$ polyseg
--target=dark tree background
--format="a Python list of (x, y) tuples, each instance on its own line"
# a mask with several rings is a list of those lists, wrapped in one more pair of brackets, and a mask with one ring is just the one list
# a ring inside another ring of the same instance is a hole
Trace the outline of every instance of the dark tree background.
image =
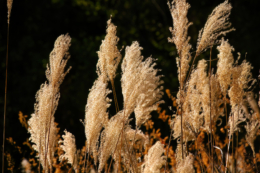
[[(78, 147), (82, 147), (85, 141), (84, 128), (79, 119), (84, 120), (85, 106), (89, 90), (97, 76), (95, 72), (98, 58), (96, 53), (106, 32), (106, 22), (112, 14), (112, 21), (118, 28), (119, 48), (125, 47), (137, 40), (144, 49), (142, 52), (145, 57), (152, 56), (158, 59), (158, 68), (161, 68), (164, 75), (165, 87), (171, 89), (174, 96), (178, 90), (177, 71), (175, 60), (176, 50), (173, 44), (168, 43), (167, 38), (171, 36), (169, 29), (172, 24), (172, 18), (166, 0), (67, 0), (46, 0), (42, 1), (24, 0), (14, 0), (11, 14), (10, 29), (9, 61), (7, 107), (6, 137), (13, 137), (19, 146), (29, 135), (25, 129), (20, 125), (17, 112), (21, 111), (25, 114), (29, 115), (34, 112), (35, 95), (41, 84), (46, 81), (45, 72), (49, 58), (49, 54), (53, 48), (54, 42), (59, 35), (69, 33), (72, 38), (70, 50), (71, 58), (67, 65), (73, 67), (61, 86), (61, 97), (55, 116), (62, 133), (65, 129), (75, 134)], [(236, 31), (226, 35), (237, 52), (241, 52), (242, 59), (246, 58), (254, 67), (253, 74), (256, 79), (260, 67), (258, 54), (260, 35), (259, 28), (260, 4), (259, 0), (231, 0), (233, 7), (230, 19)], [(191, 5), (188, 18), (193, 24), (188, 31), (195, 51), (198, 32), (204, 25), (213, 8), (225, 0), (187, 0)], [(0, 55), (1, 59), (0, 70), (0, 86), (2, 94), (0, 96), (0, 104), (3, 112), (4, 98), (5, 64), (7, 27), (7, 14), (6, 1), (0, 1)], [(119, 107), (122, 108), (122, 95), (120, 95), (120, 67), (115, 81), (119, 101)], [(17, 167), (19, 167), (20, 159), (27, 154), (14, 153)], [(205, 52), (200, 58), (209, 58), (209, 53)], [(114, 107), (112, 103), (110, 114), (114, 115)], [(3, 119), (3, 113), (1, 119), (0, 131), (2, 131)], [(217, 51), (213, 51), (213, 58), (217, 56)], [(170, 105), (165, 97), (166, 102), (165, 107)], [(12, 148), (6, 143), (7, 150)], [(166, 136), (170, 132), (164, 132)]]

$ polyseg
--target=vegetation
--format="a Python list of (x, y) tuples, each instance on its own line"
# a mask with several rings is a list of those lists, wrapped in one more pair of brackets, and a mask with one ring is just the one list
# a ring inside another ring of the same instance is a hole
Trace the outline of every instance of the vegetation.
[[(259, 131), (260, 112), (257, 97), (254, 93), (257, 83), (252, 74), (252, 67), (250, 63), (239, 55), (235, 59), (233, 55), (234, 49), (224, 36), (235, 29), (231, 27), (229, 18), (232, 7), (227, 0), (216, 7), (209, 16), (204, 27), (199, 32), (196, 46), (192, 45), (188, 30), (192, 25), (187, 15), (191, 5), (184, 0), (175, 0), (168, 4), (173, 21), (173, 26), (170, 30), (172, 36), (168, 38), (169, 43), (165, 47), (160, 45), (160, 41), (152, 39), (148, 40), (161, 51), (172, 50), (170, 42), (176, 46), (176, 52), (171, 54), (176, 55), (177, 71), (176, 75), (179, 82), (178, 92), (173, 92), (176, 88), (163, 90), (163, 80), (170, 81), (168, 73), (160, 69), (160, 63), (165, 63), (161, 54), (158, 61), (152, 57), (144, 58), (142, 50), (142, 42), (133, 41), (129, 46), (119, 48), (120, 37), (128, 34), (116, 31), (119, 29), (112, 22), (112, 16), (107, 22), (106, 34), (97, 53), (98, 59), (96, 67), (91, 64), (94, 60), (88, 60), (92, 67), (87, 70), (96, 71), (97, 77), (89, 91), (85, 108), (85, 119), (80, 121), (83, 125), (71, 132), (64, 130), (63, 134), (58, 127), (62, 124), (55, 124), (60, 96), (68, 94), (65, 98), (69, 98), (69, 91), (60, 89), (63, 80), (67, 86), (76, 85), (72, 82), (66, 83), (67, 75), (71, 68), (66, 68), (66, 64), (70, 61), (69, 47), (73, 44), (73, 40), (68, 34), (59, 36), (54, 43), (54, 47), (50, 54), (45, 73), (47, 81), (42, 84), (36, 95), (34, 113), (29, 116), (19, 113), (19, 120), (21, 124), (29, 133), (29, 137), (23, 136), (23, 146), (15, 142), (12, 137), (5, 137), (5, 119), (9, 119), (5, 104), (3, 141), (4, 146), (9, 145), (3, 152), (6, 158), (5, 167), (8, 171), (43, 172), (166, 172), (258, 172), (259, 151), (255, 144)], [(83, 136), (79, 137), (72, 135), (85, 128), (84, 146), (80, 148), (76, 143), (78, 139), (82, 140)], [(74, 1), (75, 6), (80, 5), (82, 8), (95, 5), (87, 1)], [(8, 34), (9, 29), (12, 1), (8, 0)], [(22, 161), (13, 156), (15, 152), (23, 156)], [(164, 17), (165, 12), (161, 10), (157, 3), (153, 1)], [(164, 29), (155, 27), (159, 31), (158, 38)], [(161, 129), (169, 135), (161, 135)], [(135, 35), (134, 27), (129, 33)], [(7, 38), (7, 61), (8, 57), (8, 36)], [(8, 73), (6, 62), (6, 82)], [(245, 155), (246, 151), (251, 151), (250, 155)], [(103, 7), (95, 4), (97, 9)], [(168, 98), (163, 96), (165, 91)], [(52, 3), (59, 4), (59, 0)], [(68, 109), (63, 106), (64, 112)], [(196, 47), (194, 52), (191, 47)], [(7, 133), (12, 134), (8, 129)]]

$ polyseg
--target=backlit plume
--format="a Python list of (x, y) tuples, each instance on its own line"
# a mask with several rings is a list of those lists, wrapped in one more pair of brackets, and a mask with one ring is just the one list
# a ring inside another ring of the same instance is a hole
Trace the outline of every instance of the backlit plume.
[(88, 152), (92, 153), (96, 163), (97, 161), (97, 154), (98, 156), (97, 150), (98, 142), (101, 130), (108, 122), (108, 113), (107, 109), (110, 107), (110, 103), (111, 101), (107, 96), (107, 95), (112, 92), (107, 88), (107, 81), (103, 79), (106, 76), (102, 75), (98, 77), (98, 78), (94, 83), (92, 87), (88, 96), (87, 103), (85, 111), (85, 133), (87, 140), (87, 146)]
[(141, 56), (141, 52), (142, 48), (139, 46), (138, 42), (134, 42), (130, 47), (126, 47), (126, 54), (122, 64), (122, 76), (121, 81), (122, 87), (122, 91), (124, 98), (124, 106), (125, 116), (128, 117), (135, 110), (136, 122), (137, 126), (139, 127), (151, 117), (149, 115), (151, 111), (156, 110), (159, 104), (163, 102), (160, 100), (163, 94), (163, 87), (159, 87), (163, 82), (160, 75), (156, 75), (159, 70), (153, 68), (157, 64), (152, 62), (155, 61), (150, 57), (143, 61), (143, 56)]
[(34, 143), (33, 147), (39, 154), (39, 159), (46, 173), (47, 171), (48, 173), (47, 162), (48, 159), (50, 168), (52, 168), (52, 158), (54, 155), (54, 149), (56, 142), (57, 133), (57, 129), (54, 120), (54, 115), (57, 108), (59, 99), (60, 97), (59, 88), (65, 76), (69, 70), (64, 73), (64, 69), (69, 58), (69, 54), (68, 51), (70, 44), (71, 39), (68, 34), (66, 35), (62, 35), (55, 40), (54, 48), (50, 55), (50, 68), (47, 64), (46, 76), (48, 81), (41, 85), (40, 89), (37, 93), (36, 96), (35, 111), (32, 115), (28, 122), (29, 128), (28, 130), (31, 135), (30, 140)]
[(13, 0), (7, 0), (8, 16), (7, 15), (8, 19), (7, 21), (9, 25), (10, 22), (10, 20), (11, 12), (12, 8)]
[(161, 142), (157, 141), (149, 150), (148, 153), (149, 154), (145, 156), (145, 161), (142, 166), (142, 173), (160, 173), (160, 168), (164, 165), (166, 160), (166, 156), (162, 156), (162, 155), (164, 152), (164, 146)]
[(62, 135), (63, 140), (59, 141), (59, 143), (61, 143), (60, 147), (64, 152), (65, 153), (60, 156), (60, 161), (64, 160), (62, 159), (67, 159), (69, 164), (70, 164), (75, 168), (73, 169), (77, 170), (77, 155), (76, 151), (77, 152), (75, 140), (75, 136), (71, 133), (66, 130), (65, 131), (64, 130), (65, 134), (66, 135)]
[(100, 49), (97, 53), (99, 58), (97, 65), (97, 71), (98, 75), (104, 74), (111, 81), (115, 78), (118, 65), (121, 59), (121, 55), (120, 52), (117, 47), (117, 42), (118, 44), (119, 39), (116, 35), (116, 27), (111, 21), (111, 19), (107, 21), (107, 31), (106, 29), (107, 34), (104, 40), (102, 40), (102, 45), (101, 43)]
[(230, 29), (231, 23), (228, 21), (229, 19), (230, 12), (232, 8), (231, 4), (226, 0), (226, 1), (222, 3), (216, 7), (208, 18), (206, 23), (203, 29), (201, 30), (200, 30), (198, 38), (196, 55), (198, 55), (205, 50), (210, 47), (217, 43), (217, 39), (219, 36), (224, 35), (224, 36), (228, 33), (235, 30), (234, 27)]
[(168, 3), (171, 13), (173, 19), (173, 23), (174, 27), (172, 29), (170, 26), (170, 31), (172, 34), (172, 38), (168, 38), (168, 41), (174, 43), (176, 46), (179, 56), (179, 58), (176, 58), (178, 69), (178, 73), (179, 73), (178, 77), (180, 82), (180, 86), (182, 87), (184, 86), (184, 82), (186, 78), (187, 73), (189, 69), (189, 62), (191, 61), (191, 57), (190, 52), (191, 46), (189, 43), (190, 37), (188, 37), (188, 29), (191, 24), (192, 26), (192, 23), (188, 21), (187, 16), (188, 10), (191, 6), (185, 1), (187, 0), (175, 0), (171, 3), (172, 4)]

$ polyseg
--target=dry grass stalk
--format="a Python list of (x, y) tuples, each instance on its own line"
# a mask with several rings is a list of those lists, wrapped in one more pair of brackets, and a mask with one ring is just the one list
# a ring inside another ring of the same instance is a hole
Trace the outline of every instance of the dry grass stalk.
[(221, 45), (217, 47), (217, 48), (219, 52), (218, 57), (219, 59), (217, 65), (217, 76), (218, 80), (220, 83), (221, 89), (224, 95), (225, 96), (226, 96), (228, 89), (232, 81), (231, 77), (232, 73), (232, 71), (234, 60), (232, 52), (234, 51), (234, 48), (228, 43), (228, 39), (226, 42), (223, 37), (221, 41)]
[(9, 35), (10, 19), (11, 12), (13, 1), (14, 0), (7, 0), (8, 15), (7, 18), (8, 16), (7, 23), (8, 23), (7, 30), (7, 42), (6, 47), (7, 45), (6, 54), (6, 62), (5, 66), (6, 64), (5, 81), (5, 89), (4, 104), (4, 108), (3, 125), (3, 137), (2, 154), (2, 172), (4, 172), (4, 161), (5, 145), (5, 129), (6, 123), (5, 125), (6, 119), (6, 110), (7, 104), (6, 106), (7, 102), (7, 86), (8, 70), (8, 56), (9, 50), (8, 52), (9, 48)]
[(222, 35), (225, 35), (230, 32), (236, 30), (233, 28), (229, 29), (231, 25), (232, 24), (228, 21), (230, 13), (230, 12), (232, 8), (231, 4), (226, 0), (226, 1), (222, 3), (216, 7), (208, 18), (207, 22), (202, 30), (200, 30), (198, 38), (196, 54), (197, 56), (208, 48), (211, 47), (218, 42), (217, 38)]
[[(245, 139), (253, 151), (254, 161), (256, 161), (256, 153), (254, 143), (259, 127), (259, 108), (251, 89), (254, 82), (251, 72), (252, 67), (248, 62), (244, 61), (239, 65), (235, 63), (232, 53), (235, 49), (222, 38), (221, 45), (217, 47), (219, 51), (216, 75), (211, 70), (211, 55), (208, 75), (207, 70), (207, 60), (199, 60), (197, 67), (191, 69), (191, 76), (187, 75), (191, 58), (190, 51), (191, 47), (189, 43), (188, 28), (192, 24), (188, 22), (187, 15), (190, 5), (184, 0), (174, 0), (169, 6), (173, 19), (174, 29), (170, 29), (172, 36), (168, 41), (175, 44), (179, 55), (177, 59), (180, 87), (175, 104), (178, 111), (171, 122), (174, 139), (181, 137), (181, 141), (178, 141), (176, 152), (169, 150), (170, 141), (167, 150), (164, 146), (167, 138), (161, 139), (160, 129), (152, 131), (150, 140), (140, 129), (141, 125), (145, 123), (151, 130), (153, 125), (151, 122), (146, 122), (150, 117), (150, 113), (157, 109), (163, 94), (162, 76), (157, 74), (159, 70), (155, 69), (155, 60), (150, 57), (144, 60), (140, 53), (142, 49), (137, 42), (133, 42), (131, 46), (126, 47), (126, 53), (122, 63), (122, 76), (121, 80), (124, 103), (123, 110), (119, 111), (118, 103), (116, 104), (117, 114), (109, 119), (108, 110), (111, 101), (107, 95), (112, 92), (107, 88), (109, 79), (115, 92), (113, 81), (121, 58), (120, 51), (116, 48), (119, 39), (116, 35), (116, 27), (108, 19), (107, 34), (100, 47), (98, 53), (99, 59), (97, 65), (98, 77), (90, 90), (88, 97), (85, 114), (85, 122), (86, 147), (81, 153), (88, 152), (88, 156), (92, 155), (94, 159), (94, 165), (99, 166), (97, 171), (102, 172), (104, 168), (108, 173), (111, 167), (106, 166), (108, 159), (114, 160), (114, 171), (150, 173), (151, 172), (159, 173), (165, 163), (165, 173), (167, 170), (167, 158), (169, 153), (175, 159), (171, 166), (181, 173), (195, 172), (195, 168), (206, 166), (206, 171), (215, 171), (214, 163), (218, 163), (213, 156), (213, 133), (214, 135), (214, 147), (221, 151), (223, 156), (223, 148), (227, 146), (226, 171), (229, 163), (229, 152), (231, 136), (239, 130), (239, 124), (245, 121), (247, 122), (246, 129), (247, 133)], [(48, 81), (41, 85), (36, 97), (35, 111), (28, 123), (28, 130), (31, 134), (30, 140), (34, 143), (33, 147), (38, 153), (39, 160), (45, 172), (52, 171), (54, 157), (57, 141), (57, 126), (54, 122), (54, 114), (57, 108), (60, 95), (59, 90), (61, 84), (69, 70), (64, 70), (67, 62), (70, 57), (68, 51), (71, 39), (68, 35), (62, 35), (56, 41), (53, 50), (50, 55), (50, 66), (47, 65), (46, 76)], [(226, 1), (213, 10), (199, 36), (196, 54), (194, 60), (201, 53), (218, 42), (218, 37), (232, 31), (228, 19), (232, 6)], [(60, 160), (67, 159), (77, 173), (83, 160), (79, 150), (76, 149), (75, 138), (71, 133), (65, 131), (60, 147), (65, 153), (59, 156)], [(228, 123), (229, 127), (229, 142), (219, 143), (219, 137), (215, 133), (216, 123), (223, 114), (223, 105), (227, 98), (230, 98), (231, 111)], [(135, 112), (136, 130), (132, 129), (129, 124), (129, 116)], [(206, 131), (211, 137), (211, 147), (206, 148), (204, 141)], [(224, 165), (219, 165), (219, 171), (224, 171)], [(148, 143), (152, 147), (147, 151), (146, 147)], [(88, 168), (94, 173), (93, 165)], [(167, 157), (162, 155), (166, 149)], [(161, 140), (154, 144), (154, 139)], [(198, 153), (202, 158), (195, 157)], [(234, 160), (234, 154), (230, 157)], [(145, 162), (141, 163), (143, 157)], [(146, 152), (141, 151), (146, 148)], [(211, 149), (211, 153), (206, 153)], [(224, 160), (220, 158), (222, 164)]]
[(95, 162), (96, 164), (97, 162), (98, 150), (98, 145), (99, 135), (102, 129), (102, 128), (106, 126), (109, 120), (108, 119), (108, 113), (107, 109), (110, 107), (110, 103), (111, 101), (107, 96), (107, 95), (112, 92), (107, 88), (107, 81), (103, 79), (106, 77), (102, 75), (98, 77), (98, 78), (94, 83), (89, 93), (86, 107), (85, 112), (85, 133), (87, 140), (87, 149), (89, 153), (89, 154), (93, 154)]
[(189, 155), (185, 157), (185, 159), (180, 161), (177, 165), (177, 172), (180, 173), (195, 173), (194, 166), (193, 167), (194, 161), (194, 157), (190, 152)]
[(7, 0), (8, 16), (7, 14), (8, 19), (7, 22), (9, 26), (11, 13), (12, 8), (13, 0)]
[(117, 143), (121, 140), (122, 135), (120, 135), (121, 133), (121, 129), (123, 128), (124, 124), (123, 125), (124, 121), (123, 112), (121, 111), (114, 116), (110, 119), (101, 135), (101, 142), (99, 152), (99, 165), (98, 172), (101, 172), (103, 169), (107, 161), (110, 156), (114, 157), (116, 149), (118, 149)]
[(64, 70), (67, 62), (70, 57), (68, 51), (70, 44), (71, 38), (67, 35), (60, 35), (55, 42), (53, 50), (50, 55), (50, 66), (47, 65), (46, 76), (48, 80), (48, 84), (47, 82), (43, 84), (38, 92), (37, 91), (36, 97), (35, 112), (29, 120), (28, 124), (30, 129), (28, 131), (32, 134), (30, 139), (34, 144), (34, 148), (39, 154), (39, 158), (42, 165), (46, 172), (48, 172), (47, 160), (48, 158), (50, 168), (52, 168), (52, 159), (54, 152), (55, 141), (57, 134), (55, 134), (56, 130), (56, 127), (54, 123), (54, 114), (57, 108), (60, 95), (59, 90), (60, 85), (68, 72), (69, 72), (70, 67), (65, 73)]
[(99, 58), (97, 65), (97, 72), (99, 76), (102, 74), (106, 76), (110, 81), (113, 81), (116, 75), (116, 71), (122, 56), (121, 56), (120, 52), (117, 47), (117, 42), (118, 44), (119, 39), (116, 35), (116, 27), (111, 21), (111, 19), (107, 21), (107, 28), (106, 33), (107, 33), (104, 40), (102, 40), (102, 45), (101, 43), (100, 49), (97, 53)]
[(112, 85), (115, 103), (116, 111), (118, 112), (119, 110), (114, 83), (114, 79), (116, 75), (116, 71), (122, 57), (117, 47), (117, 42), (118, 44), (119, 39), (116, 35), (116, 27), (113, 23), (112, 24), (111, 19), (107, 21), (107, 29), (106, 31), (107, 33), (104, 40), (102, 40), (102, 45), (101, 43), (100, 49), (97, 53), (99, 58), (97, 65), (97, 72), (99, 76), (102, 74), (105, 76), (104, 80), (110, 80), (110, 81)]
[(185, 85), (184, 84), (188, 70), (189, 70), (189, 63), (191, 60), (190, 49), (191, 51), (191, 46), (189, 43), (190, 37), (188, 37), (188, 29), (191, 24), (192, 26), (192, 23), (188, 21), (187, 16), (188, 10), (191, 6), (185, 1), (187, 0), (175, 0), (170, 4), (168, 1), (168, 5), (170, 9), (173, 20), (173, 28), (170, 27), (170, 31), (172, 34), (172, 38), (168, 38), (168, 41), (174, 43), (176, 46), (179, 56), (180, 57), (176, 59), (178, 70), (179, 75), (178, 75), (181, 88)]
[(125, 117), (129, 117), (132, 112), (135, 111), (136, 123), (138, 127), (146, 121), (149, 117), (150, 112), (157, 109), (158, 105), (163, 101), (159, 101), (163, 95), (162, 91), (163, 87), (159, 87), (163, 82), (161, 79), (162, 76), (157, 76), (157, 72), (160, 70), (154, 69), (155, 63), (153, 63), (154, 60), (150, 57), (143, 61), (143, 56), (141, 56), (141, 52), (142, 48), (139, 46), (138, 42), (134, 42), (130, 47), (126, 46), (126, 54), (123, 60), (122, 65), (122, 76), (121, 81), (122, 87), (122, 91), (124, 98), (124, 105)]
[(145, 161), (142, 166), (141, 171), (143, 173), (160, 173), (160, 168), (165, 164), (166, 160), (166, 156), (162, 156), (162, 155), (164, 152), (164, 148), (163, 144), (162, 144), (158, 141), (149, 149), (148, 153), (149, 154), (145, 156)]
[(63, 140), (59, 141), (59, 143), (63, 143), (60, 146), (60, 147), (64, 152), (64, 154), (60, 155), (60, 161), (64, 160), (62, 159), (67, 159), (69, 164), (71, 164), (76, 172), (77, 170), (78, 161), (77, 154), (77, 150), (75, 140), (75, 136), (71, 133), (66, 130), (65, 131), (64, 130), (65, 134), (66, 135), (62, 135)]
[(122, 92), (124, 99), (124, 116), (127, 117), (134, 111), (136, 104), (137, 97), (141, 94), (137, 92), (138, 87), (140, 87), (140, 75), (139, 77), (140, 71), (140, 64), (142, 63), (143, 57), (142, 55), (141, 57), (141, 52), (142, 48), (140, 47), (138, 42), (133, 42), (131, 46), (127, 46), (125, 52), (126, 52), (121, 66), (122, 70), (121, 84), (122, 86)]

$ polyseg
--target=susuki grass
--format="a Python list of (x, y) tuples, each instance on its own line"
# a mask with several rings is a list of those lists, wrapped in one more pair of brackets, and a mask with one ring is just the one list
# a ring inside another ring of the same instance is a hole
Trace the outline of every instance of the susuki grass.
[[(112, 19), (108, 19), (106, 34), (97, 53), (98, 59), (96, 67), (97, 77), (87, 97), (84, 125), (86, 141), (82, 149), (77, 149), (75, 135), (65, 130), (61, 139), (58, 125), (55, 121), (55, 112), (57, 108), (60, 96), (60, 86), (71, 68), (65, 67), (70, 58), (69, 51), (71, 39), (68, 34), (59, 36), (55, 42), (54, 47), (50, 54), (49, 65), (47, 65), (46, 74), (47, 81), (42, 84), (36, 95), (35, 110), (26, 123), (26, 117), (20, 112), (19, 117), (20, 121), (30, 134), (29, 141), (25, 142), (31, 149), (36, 158), (24, 158), (22, 165), (25, 172), (128, 172), (139, 173), (176, 172), (181, 173), (204, 172), (258, 172), (257, 164), (260, 156), (255, 149), (254, 141), (258, 135), (260, 112), (253, 89), (256, 84), (256, 80), (252, 78), (251, 69), (253, 68), (247, 60), (240, 61), (240, 55), (235, 59), (233, 55), (235, 50), (224, 36), (228, 33), (235, 30), (229, 21), (232, 6), (227, 0), (217, 6), (209, 16), (204, 27), (198, 34), (198, 39), (195, 54), (191, 53), (192, 47), (188, 33), (188, 29), (192, 24), (187, 17), (190, 6), (185, 0), (173, 0), (169, 5), (174, 27), (170, 27), (171, 36), (168, 40), (176, 46), (178, 56), (176, 60), (178, 70), (179, 88), (176, 97), (172, 96), (170, 89), (166, 90), (168, 97), (173, 101), (173, 105), (169, 105), (174, 114), (170, 117), (159, 105), (165, 103), (162, 99), (164, 93), (163, 84), (163, 78), (168, 78), (166, 73), (164, 77), (157, 68), (156, 60), (152, 57), (146, 58), (142, 56), (142, 48), (137, 41), (126, 47), (124, 56), (117, 46), (120, 36), (117, 36), (117, 27), (112, 23)], [(151, 115), (151, 111), (157, 111), (161, 120), (170, 128), (169, 137), (161, 138), (160, 129), (155, 130)], [(121, 62), (121, 84), (123, 99), (123, 103), (118, 103), (114, 81)], [(253, 153), (250, 163), (242, 153), (245, 152), (245, 144), (249, 145)], [(205, 59), (200, 59), (196, 65), (195, 60), (205, 51), (210, 51), (210, 56)], [(116, 114), (110, 115), (110, 106), (114, 101)], [(131, 117), (134, 113), (135, 129), (130, 125)], [(217, 56), (213, 55), (211, 50), (216, 48), (218, 52)], [(217, 66), (213, 67), (211, 62), (217, 59)], [(10, 161), (11, 156), (6, 153), (6, 159)], [(177, 143), (177, 147), (173, 147), (172, 140)], [(10, 12), (8, 12), (8, 27), (9, 25)], [(142, 130), (142, 126), (146, 127), (146, 132)], [(108, 94), (113, 93), (113, 98)], [(7, 140), (12, 144), (12, 139)], [(13, 171), (10, 165), (9, 170)]]

